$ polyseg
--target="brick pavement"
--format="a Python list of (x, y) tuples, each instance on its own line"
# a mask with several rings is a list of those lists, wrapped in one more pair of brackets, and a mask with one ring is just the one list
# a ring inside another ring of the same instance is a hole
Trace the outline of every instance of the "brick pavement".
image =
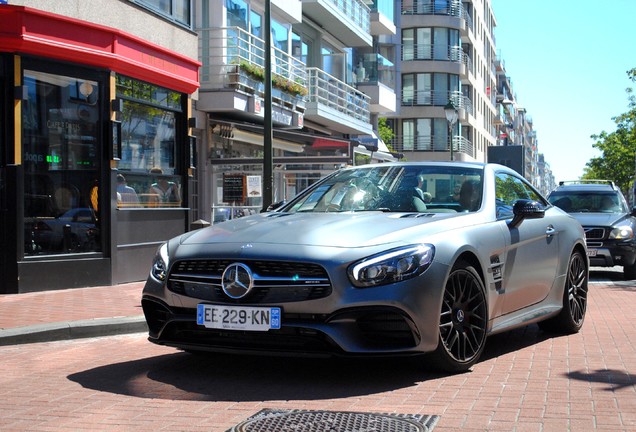
[(140, 303), (144, 281), (113, 286), (94, 287), (15, 294), (0, 295), (0, 329), (6, 329), (48, 323), (101, 318), (126, 317), (143, 315)]
[[(442, 375), (423, 370), (414, 363), (395, 360), (371, 360), (367, 361), (263, 358), (228, 356), (198, 357), (150, 344), (142, 333), (112, 337), (0, 347), (3, 371), (0, 378), (0, 431), (96, 430), (113, 431), (179, 430), (184, 431), (224, 431), (264, 408), (321, 410), (440, 415), (435, 432), (465, 431), (636, 431), (636, 284), (615, 279), (598, 278), (590, 287), (588, 314), (581, 333), (568, 336), (547, 335), (532, 326), (489, 338), (483, 359), (468, 374)], [(103, 295), (101, 312), (109, 308), (106, 297), (125, 289), (137, 305), (140, 293), (139, 286), (112, 287), (108, 294), (97, 294), (103, 288), (86, 288), (90, 300)], [(15, 307), (27, 308), (3, 295), (0, 299), (0, 317)], [(49, 301), (35, 302), (50, 307), (55, 295), (39, 293)], [(34, 322), (27, 317), (22, 323)]]

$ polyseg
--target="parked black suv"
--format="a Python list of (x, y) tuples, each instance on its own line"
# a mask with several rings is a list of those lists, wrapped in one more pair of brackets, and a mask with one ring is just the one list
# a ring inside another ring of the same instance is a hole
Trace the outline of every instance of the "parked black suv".
[(548, 195), (548, 200), (573, 216), (580, 222), (585, 231), (590, 265), (606, 267), (623, 266), (624, 275), (625, 279), (636, 279), (636, 208), (629, 209), (627, 202), (620, 190), (612, 181), (604, 180), (583, 180), (574, 182), (560, 182), (558, 187)]

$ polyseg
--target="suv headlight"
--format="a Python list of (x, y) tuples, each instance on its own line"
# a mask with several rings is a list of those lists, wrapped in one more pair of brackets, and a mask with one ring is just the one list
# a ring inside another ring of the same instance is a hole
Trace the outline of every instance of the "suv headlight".
[(167, 243), (160, 246), (153, 260), (151, 271), (151, 275), (156, 279), (162, 282), (164, 282), (167, 276), (168, 263), (169, 261), (168, 256), (168, 252)]
[(623, 226), (616, 227), (612, 229), (609, 235), (609, 239), (623, 240), (630, 239), (634, 237), (634, 233), (632, 227), (627, 225)]
[(420, 274), (429, 266), (433, 259), (434, 253), (434, 246), (429, 244), (419, 244), (390, 250), (364, 259), (351, 265), (348, 270), (349, 277), (354, 286), (361, 287), (369, 287), (388, 284), (400, 281), (414, 277)]

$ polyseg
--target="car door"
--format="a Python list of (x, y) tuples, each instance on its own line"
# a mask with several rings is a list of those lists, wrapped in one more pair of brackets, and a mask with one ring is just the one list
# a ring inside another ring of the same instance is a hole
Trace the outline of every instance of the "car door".
[(526, 219), (519, 225), (513, 228), (508, 226), (507, 222), (512, 216), (512, 209), (516, 201), (523, 199), (531, 199), (546, 205), (545, 200), (523, 179), (507, 173), (500, 173), (496, 175), (495, 187), (497, 218), (500, 222), (507, 245), (504, 259), (502, 285), (504, 299), (502, 313), (506, 314), (543, 300), (549, 292), (556, 276), (558, 255), (558, 241), (555, 228), (550, 222), (550, 218)]

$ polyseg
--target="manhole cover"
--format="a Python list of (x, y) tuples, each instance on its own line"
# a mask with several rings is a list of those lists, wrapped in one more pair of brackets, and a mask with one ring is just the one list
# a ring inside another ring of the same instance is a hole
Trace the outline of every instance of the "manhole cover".
[(264, 409), (231, 429), (227, 432), (362, 432), (430, 432), (439, 420), (439, 416), (390, 414), (324, 411), (316, 410), (286, 410)]

